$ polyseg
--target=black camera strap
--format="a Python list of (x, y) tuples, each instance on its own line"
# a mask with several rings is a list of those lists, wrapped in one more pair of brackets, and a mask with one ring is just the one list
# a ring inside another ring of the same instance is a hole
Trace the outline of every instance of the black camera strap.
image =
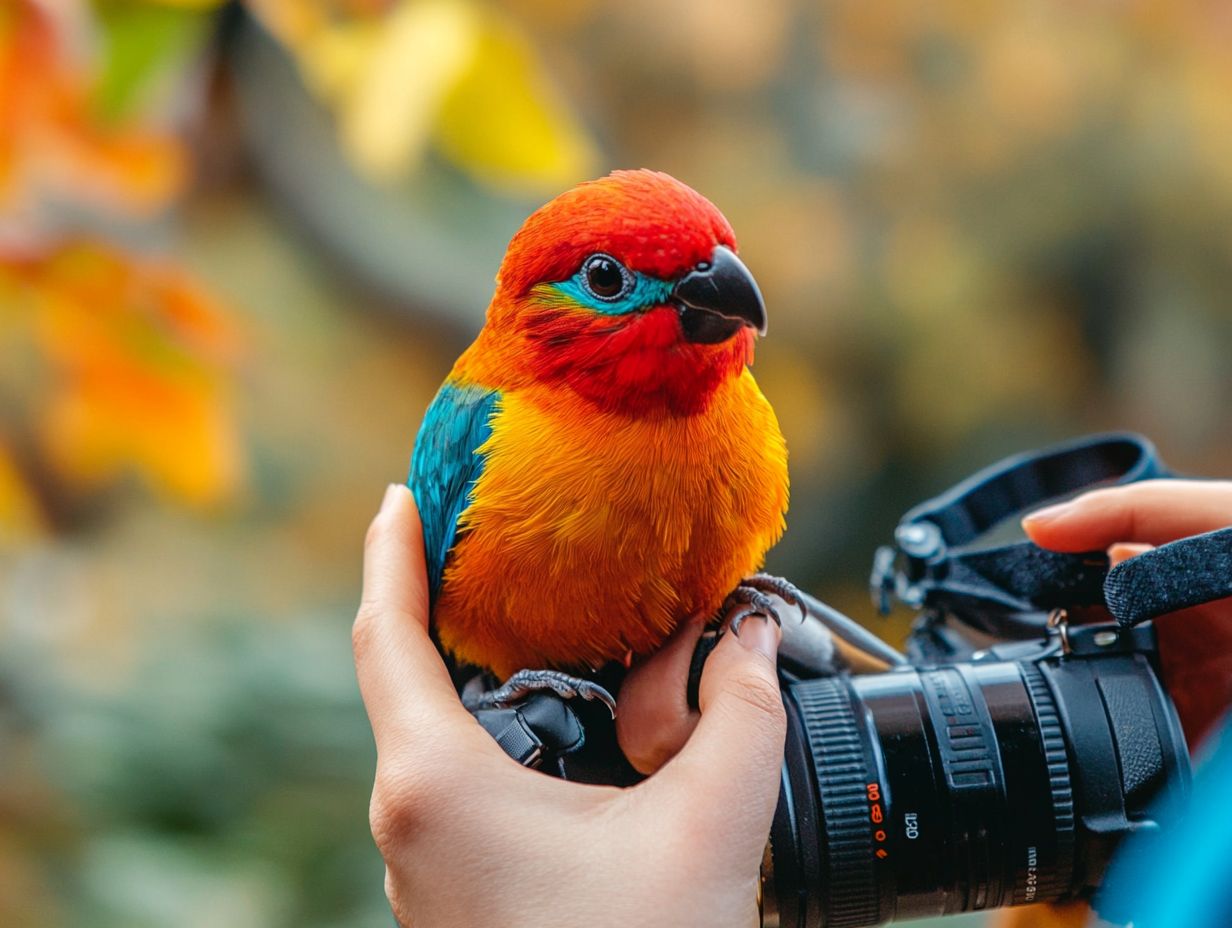
[[(1093, 435), (1038, 451), (1011, 456), (983, 470), (906, 513), (895, 531), (895, 544), (878, 550), (870, 583), (879, 608), (887, 612), (892, 596), (917, 609), (950, 614), (971, 625), (1002, 636), (1015, 632), (1027, 637), (1039, 634), (1051, 610), (1062, 607), (1108, 605), (1118, 619), (1129, 625), (1176, 608), (1224, 595), (1232, 576), (1232, 553), (1226, 536), (1199, 543), (1195, 538), (1160, 548), (1151, 560), (1111, 573), (1105, 551), (1068, 554), (1045, 551), (1025, 540), (992, 547), (979, 543), (998, 524), (1051, 501), (1088, 489), (1171, 476), (1149, 440), (1133, 433)], [(1159, 560), (1185, 559), (1174, 567)], [(1206, 580), (1194, 583), (1199, 571)]]
[(1177, 540), (1124, 561), (1109, 572), (1104, 587), (1106, 605), (1121, 626), (1128, 627), (1176, 610), (1232, 596), (1232, 527)]

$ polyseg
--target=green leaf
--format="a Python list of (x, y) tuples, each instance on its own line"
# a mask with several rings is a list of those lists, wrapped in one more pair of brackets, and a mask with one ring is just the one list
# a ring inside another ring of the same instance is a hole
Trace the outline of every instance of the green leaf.
[(208, 37), (213, 13), (197, 9), (128, 0), (99, 0), (94, 4), (102, 39), (102, 69), (94, 93), (93, 105), (99, 118), (113, 124), (130, 116), (148, 101), (147, 94), (152, 84), (171, 70), (190, 64)]

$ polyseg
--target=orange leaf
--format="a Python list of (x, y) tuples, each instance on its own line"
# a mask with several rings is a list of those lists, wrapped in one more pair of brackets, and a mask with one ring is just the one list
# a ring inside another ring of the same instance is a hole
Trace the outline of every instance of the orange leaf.
[(98, 77), (88, 61), (80, 56), (76, 33), (89, 25), (87, 6), (78, 3), (48, 4), (30, 0), (6, 0), (0, 10), (0, 213), (16, 213), (37, 204), (43, 196), (84, 201), (115, 210), (143, 214), (162, 208), (183, 189), (187, 176), (187, 159), (182, 145), (172, 136), (135, 127), (107, 128), (99, 124), (90, 106), (90, 92)]
[(198, 505), (217, 503), (234, 492), (242, 480), (243, 456), (232, 412), (231, 376), (241, 349), (239, 332), (219, 304), (181, 271), (163, 264), (138, 260), (95, 244), (77, 243), (22, 256), (0, 254), (0, 271), (28, 295), (35, 346), (51, 369), (51, 387), (39, 401), (36, 430), (49, 465), (63, 479), (88, 488), (100, 487), (131, 472), (171, 498)]

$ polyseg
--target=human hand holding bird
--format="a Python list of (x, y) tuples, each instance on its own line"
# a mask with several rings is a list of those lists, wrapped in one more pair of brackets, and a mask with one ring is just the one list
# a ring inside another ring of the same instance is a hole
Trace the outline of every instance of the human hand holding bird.
[(758, 873), (778, 794), (787, 719), (774, 666), (780, 632), (770, 620), (750, 619), (738, 635), (725, 635), (706, 663), (699, 687), (700, 720), (687, 743), (665, 768), (627, 790), (563, 781), (515, 765), (464, 709), (429, 634), (429, 596), (421, 528), (410, 492), (391, 486), (365, 541), (364, 593), (353, 631), (356, 671), (378, 751), (370, 813), (373, 836), (386, 862), (385, 889), (400, 926), (492, 925), (584, 925), (590, 928), (662, 924), (741, 928), (757, 922)]

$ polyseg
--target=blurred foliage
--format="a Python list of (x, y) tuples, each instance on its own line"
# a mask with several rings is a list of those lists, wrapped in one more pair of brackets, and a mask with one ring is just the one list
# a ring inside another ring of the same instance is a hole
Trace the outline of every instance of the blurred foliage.
[[(793, 456), (791, 529), (769, 564), (858, 616), (870, 615), (862, 585), (871, 552), (907, 507), (997, 456), (1083, 431), (1122, 427), (1148, 432), (1182, 471), (1228, 473), (1232, 249), (1232, 21), (1221, 4), (787, 1), (569, 0), (0, 0), (0, 856), (0, 925), (388, 925), (379, 860), (365, 830), (373, 753), (351, 674), (346, 632), (357, 592), (359, 539), (385, 482), (402, 478), (416, 425), (437, 383), (476, 328), (501, 251), (523, 215), (556, 190), (612, 167), (645, 165), (675, 173), (725, 210), (769, 301), (771, 335), (758, 347), (757, 377), (779, 413)], [(906, 616), (875, 628), (901, 638)]]
[[(46, 198), (146, 214), (162, 207), (185, 186), (185, 154), (179, 140), (145, 124), (114, 125), (99, 117), (107, 107), (118, 120), (121, 80), (102, 81), (80, 45), (87, 37), (80, 34), (87, 24), (85, 11), (72, 2), (51, 4), (30, 0), (8, 0), (0, 10), (0, 221), (7, 235), (32, 234), (27, 225)], [(105, 92), (96, 106), (94, 94), (101, 89)]]
[(551, 90), (524, 35), (493, 8), (464, 0), (407, 0), (387, 3), (362, 0), (329, 6), (300, 0), (253, 0), (253, 10), (294, 54), (307, 85), (337, 112), (341, 143), (358, 170), (375, 183), (396, 178), (418, 163), (431, 139), (444, 155), (476, 180), (510, 192), (552, 193), (585, 178), (597, 159), (584, 132)]
[[(17, 423), (22, 433), (34, 435), (31, 451), (53, 476), (81, 490), (107, 483), (131, 469), (153, 486), (191, 503), (212, 503), (232, 493), (240, 476), (240, 451), (229, 407), (229, 373), (238, 352), (238, 335), (221, 308), (177, 269), (127, 257), (93, 244), (67, 243), (50, 252), (25, 255), (9, 253), (0, 267), (0, 290), (13, 317), (6, 344), (5, 372), (20, 372), (24, 385), (35, 385), (30, 421)], [(18, 396), (22, 385), (5, 379), (5, 386)]]
[(152, 485), (192, 502), (211, 502), (229, 493), (239, 479), (239, 446), (226, 404), (221, 369), (234, 361), (236, 334), (229, 332), (224, 311), (178, 269), (140, 258), (72, 231), (67, 216), (74, 209), (147, 218), (166, 208), (186, 187), (188, 153), (180, 137), (128, 114), (135, 86), (155, 71), (146, 43), (169, 34), (162, 11), (135, 28), (130, 12), (100, 19), (110, 66), (100, 67), (81, 47), (89, 21), (84, 7), (12, 0), (0, 12), (0, 240), (0, 446), (6, 449), (0, 492), (0, 511), (11, 514), (0, 539), (8, 544), (43, 527), (63, 513), (54, 510), (66, 497), (98, 488), (133, 470)]

